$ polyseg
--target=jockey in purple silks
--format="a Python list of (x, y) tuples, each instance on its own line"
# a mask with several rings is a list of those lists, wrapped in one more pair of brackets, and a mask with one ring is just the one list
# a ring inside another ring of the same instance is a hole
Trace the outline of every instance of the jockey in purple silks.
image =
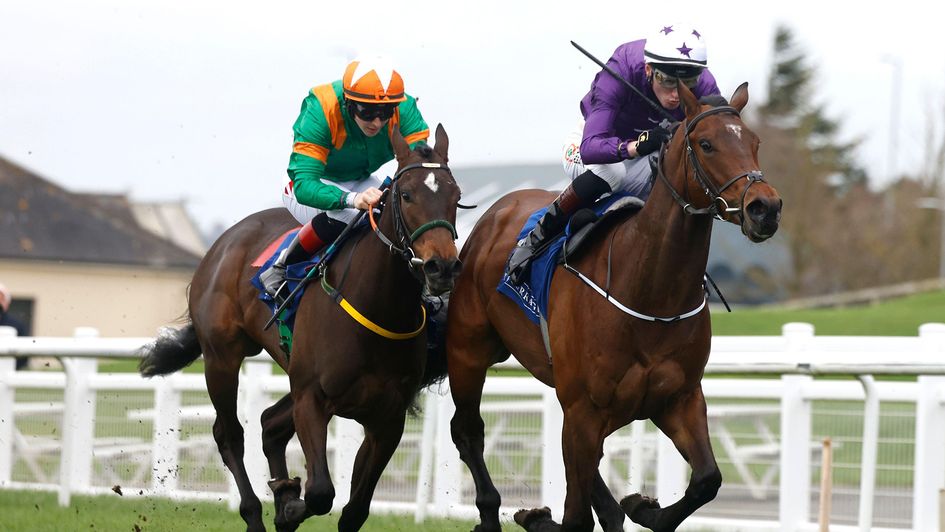
[[(667, 113), (680, 122), (685, 116), (677, 90), (681, 81), (699, 98), (710, 95), (721, 97), (714, 77), (707, 69), (706, 45), (702, 34), (689, 24), (662, 25), (648, 38), (625, 43), (615, 50), (607, 65), (637, 89), (638, 94), (603, 69), (596, 75), (587, 94), (579, 103), (583, 117), (578, 128), (567, 137), (563, 150), (564, 170), (573, 181), (553, 202), (533, 230), (519, 241), (510, 258), (508, 268), (511, 281), (519, 285), (526, 277), (535, 251), (562, 232), (573, 213), (592, 204), (604, 194), (616, 192), (627, 193), (644, 200), (648, 197), (652, 186), (651, 160), (656, 159), (660, 148), (672, 136), (665, 121)], [(664, 109), (663, 114), (654, 107), (654, 101)]]

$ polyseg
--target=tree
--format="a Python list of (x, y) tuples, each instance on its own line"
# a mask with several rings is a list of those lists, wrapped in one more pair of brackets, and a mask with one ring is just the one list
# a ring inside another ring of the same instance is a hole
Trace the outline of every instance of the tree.
[(827, 116), (824, 106), (814, 104), (816, 72), (807, 62), (805, 52), (795, 42), (793, 34), (786, 26), (776, 28), (774, 43), (774, 61), (768, 80), (768, 100), (760, 106), (757, 130), (763, 142), (761, 156), (767, 174), (782, 196), (785, 205), (782, 226), (792, 256), (793, 276), (788, 282), (788, 291), (794, 295), (806, 295), (848, 288), (846, 272), (835, 263), (827, 264), (827, 258), (843, 252), (845, 246), (837, 242), (837, 236), (844, 228), (845, 223), (838, 215), (840, 205), (853, 199), (869, 193), (866, 189), (867, 174), (855, 161), (854, 152), (860, 141), (841, 142), (838, 138), (840, 122)]

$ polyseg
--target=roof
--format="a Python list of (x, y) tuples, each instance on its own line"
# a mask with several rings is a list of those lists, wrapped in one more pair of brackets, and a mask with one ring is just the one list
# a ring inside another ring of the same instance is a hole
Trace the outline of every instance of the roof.
[(168, 267), (193, 268), (199, 263), (200, 255), (151, 233), (137, 221), (131, 204), (125, 195), (73, 193), (0, 156), (0, 259), (38, 260), (132, 265), (163, 268)]

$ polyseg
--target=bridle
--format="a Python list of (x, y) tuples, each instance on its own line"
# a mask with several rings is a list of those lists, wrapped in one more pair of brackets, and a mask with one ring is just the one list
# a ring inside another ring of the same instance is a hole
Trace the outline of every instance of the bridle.
[[(685, 137), (685, 143), (687, 159), (693, 168), (693, 177), (710, 200), (710, 206), (703, 208), (695, 208), (676, 191), (663, 172), (663, 158), (667, 149), (665, 144), (659, 153), (657, 175), (668, 188), (674, 199), (683, 209), (686, 214), (693, 215), (710, 215), (722, 220), (722, 213), (738, 213), (743, 232), (746, 218), (743, 212), (745, 198), (750, 187), (754, 184), (760, 182), (766, 182), (761, 170), (751, 170), (733, 177), (724, 183), (721, 187), (717, 187), (708, 177), (704, 168), (696, 156), (691, 144), (690, 135), (698, 123), (705, 117), (721, 113), (728, 113), (740, 116), (739, 111), (732, 106), (719, 106), (707, 110), (699, 114), (686, 124)], [(748, 183), (743, 190), (739, 204), (731, 207), (721, 195), (727, 189), (742, 178), (748, 179)]]
[(370, 223), (375, 234), (389, 249), (392, 254), (399, 255), (405, 260), (413, 271), (422, 266), (423, 260), (417, 257), (412, 248), (413, 242), (426, 232), (432, 229), (440, 227), (449, 230), (455, 242), (458, 237), (455, 227), (449, 221), (442, 219), (436, 219), (425, 223), (413, 231), (408, 228), (403, 216), (398, 187), (400, 177), (406, 172), (420, 168), (445, 170), (452, 177), (450, 169), (444, 164), (424, 162), (408, 164), (397, 171), (392, 179), (390, 186), (384, 189), (384, 195), (380, 200), (384, 201), (384, 196), (390, 197), (388, 203), (392, 210), (397, 242), (396, 243), (386, 236), (380, 229), (374, 218), (373, 208), (369, 210)]
[[(446, 164), (424, 162), (407, 165), (397, 171), (392, 179), (382, 185), (383, 193), (382, 198), (389, 196), (388, 204), (392, 210), (397, 240), (396, 244), (381, 231), (374, 217), (373, 207), (367, 210), (373, 231), (393, 255), (398, 255), (405, 260), (412, 275), (422, 282), (423, 275), (420, 269), (424, 261), (416, 256), (411, 244), (425, 232), (438, 227), (448, 229), (455, 240), (458, 236), (455, 228), (448, 220), (436, 219), (422, 225), (414, 231), (410, 231), (403, 217), (398, 190), (399, 179), (405, 172), (420, 168), (445, 170), (452, 175)], [(321, 262), (321, 285), (324, 291), (353, 319), (364, 327), (378, 335), (391, 340), (406, 340), (414, 338), (425, 330), (427, 319), (427, 312), (424, 303), (420, 304), (420, 324), (416, 329), (406, 332), (397, 332), (389, 330), (365, 316), (343, 297), (339, 287), (345, 282), (352, 254), (348, 254), (349, 263), (344, 268), (341, 282), (336, 289), (327, 280), (327, 262)]]

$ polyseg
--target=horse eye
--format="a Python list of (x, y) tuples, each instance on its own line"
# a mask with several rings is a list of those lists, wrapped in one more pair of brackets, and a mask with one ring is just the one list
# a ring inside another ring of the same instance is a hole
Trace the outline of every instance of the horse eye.
[(402, 192), (401, 193), (401, 199), (406, 202), (411, 202), (412, 198), (409, 192), (404, 191)]
[(711, 152), (713, 149), (711, 144), (706, 140), (701, 140), (700, 139), (699, 144), (701, 148), (704, 152)]

